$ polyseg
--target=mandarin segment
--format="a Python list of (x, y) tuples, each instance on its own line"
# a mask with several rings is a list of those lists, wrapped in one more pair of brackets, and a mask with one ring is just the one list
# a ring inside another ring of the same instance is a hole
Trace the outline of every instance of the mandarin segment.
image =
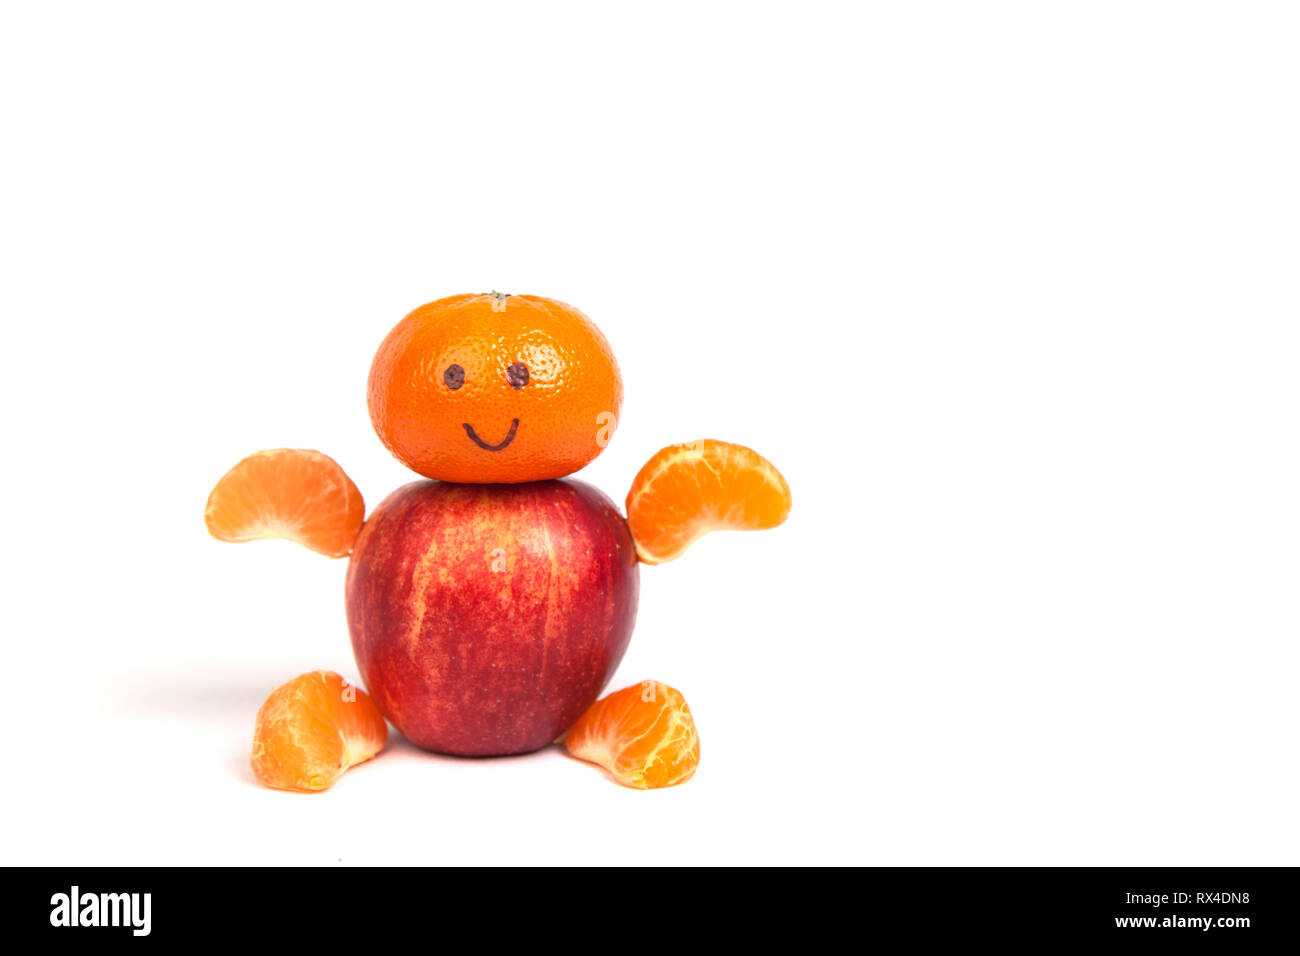
[(292, 540), (316, 552), (335, 558), (348, 555), (364, 520), (364, 501), (358, 488), (334, 460), (316, 450), (276, 449), (256, 452), (236, 464), (213, 488), (205, 509), (205, 521), (210, 534), (221, 541), (236, 542), (279, 538)]
[(611, 694), (592, 705), (569, 731), (564, 744), (572, 756), (603, 766), (621, 785), (641, 789), (669, 787), (686, 781), (695, 773), (700, 757), (699, 737), (688, 705), (680, 692), (660, 682), (646, 681)]
[(677, 558), (697, 539), (714, 530), (760, 530), (776, 527), (785, 521), (792, 505), (789, 485), (774, 465), (748, 447), (715, 440), (704, 440), (666, 447), (654, 455), (638, 473), (626, 500), (627, 517), (641, 560), (652, 565)]
[(371, 758), (384, 748), (387, 738), (387, 724), (365, 692), (346, 683), (339, 674), (323, 670), (304, 674), (273, 690), (258, 712), (251, 756), (252, 769), (262, 784), (276, 789), (312, 791), (326, 790), (349, 768)]

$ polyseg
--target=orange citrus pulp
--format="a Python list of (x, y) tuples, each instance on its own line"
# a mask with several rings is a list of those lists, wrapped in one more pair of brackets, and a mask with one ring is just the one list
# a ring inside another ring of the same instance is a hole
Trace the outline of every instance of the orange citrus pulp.
[(771, 463), (747, 447), (715, 440), (705, 440), (670, 446), (656, 453), (636, 475), (626, 501), (627, 518), (641, 560), (652, 565), (676, 559), (698, 538), (713, 530), (755, 530), (772, 528), (784, 522), (791, 508), (791, 494), (786, 480)]
[(235, 542), (284, 537), (332, 558), (348, 555), (364, 520), (364, 503), (360, 491), (334, 460), (316, 450), (276, 449), (257, 452), (243, 459), (222, 478), (212, 490), (205, 509), (205, 522), (210, 533), (219, 540)]
[(348, 769), (375, 756), (385, 746), (388, 726), (366, 693), (346, 683), (338, 674), (324, 670), (302, 674), (273, 691), (257, 714), (251, 760), (254, 773), (264, 785), (277, 789), (316, 791), (327, 789)]
[(684, 782), (694, 774), (700, 758), (699, 738), (690, 710), (680, 692), (662, 683), (647, 681), (610, 694), (593, 704), (569, 731), (565, 739), (566, 748), (577, 758), (601, 765), (625, 786), (642, 789), (669, 787)]

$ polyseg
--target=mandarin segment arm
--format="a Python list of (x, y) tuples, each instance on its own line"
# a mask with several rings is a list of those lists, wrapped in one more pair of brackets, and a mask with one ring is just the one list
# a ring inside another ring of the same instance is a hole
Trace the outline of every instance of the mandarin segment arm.
[(364, 499), (356, 486), (334, 460), (315, 450), (275, 449), (256, 452), (240, 461), (218, 481), (207, 499), (204, 518), (209, 533), (219, 540), (234, 542), (280, 538), (294, 541), (307, 548), (330, 557), (347, 557), (364, 521)]
[(640, 560), (653, 565), (678, 558), (699, 537), (714, 530), (758, 530), (772, 528), (784, 522), (792, 506), (788, 482), (773, 465), (755, 451), (740, 445), (714, 440), (702, 440), (666, 447), (655, 454), (637, 474), (626, 501), (627, 518)]

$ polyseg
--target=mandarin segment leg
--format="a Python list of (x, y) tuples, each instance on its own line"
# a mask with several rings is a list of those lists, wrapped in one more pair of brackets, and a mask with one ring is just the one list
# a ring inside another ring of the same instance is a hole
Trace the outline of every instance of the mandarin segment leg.
[(270, 788), (301, 791), (327, 790), (346, 770), (377, 755), (387, 742), (387, 724), (365, 692), (348, 683), (337, 673), (321, 670), (303, 674), (272, 691), (257, 714), (250, 762), (257, 779)]
[(574, 757), (603, 766), (620, 784), (637, 789), (656, 789), (683, 783), (694, 774), (700, 759), (699, 736), (689, 708), (682, 694), (668, 685), (655, 681), (644, 681), (601, 698), (587, 710), (565, 737), (565, 746)]

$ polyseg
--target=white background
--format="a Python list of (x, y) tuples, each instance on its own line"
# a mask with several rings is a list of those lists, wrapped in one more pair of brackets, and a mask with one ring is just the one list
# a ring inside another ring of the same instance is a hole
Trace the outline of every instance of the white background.
[[(1076, 4), (443, 4), (8, 4), (0, 16), (0, 298), (5, 444), (2, 863), (484, 863), (1297, 864), (1297, 680), (1300, 628), (1300, 349), (1300, 22), (1287, 4), (1098, 3)], [(448, 294), (495, 288), (571, 301), (603, 327), (622, 365), (627, 397), (618, 437), (581, 476), (621, 501), (638, 466), (663, 444), (709, 436), (751, 444), (781, 467), (794, 489), (794, 513), (779, 531), (707, 537), (674, 565), (643, 569), (642, 613), (615, 686), (655, 677), (685, 692), (703, 736), (697, 777), (668, 792), (632, 792), (554, 749), (523, 758), (472, 762), (423, 754), (401, 741), (320, 796), (263, 790), (246, 767), (254, 713), (271, 686), (316, 667), (355, 676), (341, 600), (345, 566), (284, 543), (230, 547), (207, 538), (200, 513), (211, 484), (242, 455), (265, 446), (317, 447), (341, 461), (372, 504), (410, 477), (371, 434), (363, 392), (370, 359), (383, 334), (412, 307)]]

